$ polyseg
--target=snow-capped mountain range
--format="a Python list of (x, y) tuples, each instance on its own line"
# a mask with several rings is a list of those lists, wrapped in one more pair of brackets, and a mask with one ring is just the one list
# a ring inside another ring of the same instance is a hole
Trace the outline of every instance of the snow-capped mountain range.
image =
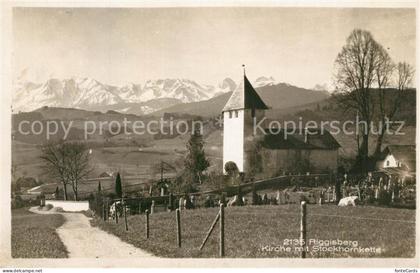
[[(230, 78), (227, 78), (215, 86), (200, 84), (192, 80), (186, 79), (169, 79), (147, 80), (143, 85), (131, 83), (119, 87), (102, 83), (92, 78), (81, 78), (59, 79), (52, 78), (43, 83), (37, 83), (21, 80), (17, 80), (14, 85), (13, 99), (12, 108), (14, 113), (21, 111), (24, 112), (32, 111), (44, 106), (76, 108), (90, 110), (108, 110), (110, 109), (127, 113), (146, 114), (165, 108), (178, 103), (185, 103), (196, 102), (206, 100), (234, 90), (238, 84)], [(255, 87), (275, 84), (274, 78), (260, 77), (255, 81)]]

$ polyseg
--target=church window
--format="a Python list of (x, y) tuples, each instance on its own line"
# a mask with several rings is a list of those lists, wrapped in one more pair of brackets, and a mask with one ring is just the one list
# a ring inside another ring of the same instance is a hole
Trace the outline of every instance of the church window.
[(388, 167), (390, 164), (389, 160), (386, 161), (386, 166)]
[(235, 115), (236, 119), (238, 116), (238, 112), (239, 111), (235, 110)]
[(232, 118), (232, 111), (229, 111), (229, 118)]
[(253, 107), (251, 111), (251, 115), (254, 119), (255, 115), (255, 110)]

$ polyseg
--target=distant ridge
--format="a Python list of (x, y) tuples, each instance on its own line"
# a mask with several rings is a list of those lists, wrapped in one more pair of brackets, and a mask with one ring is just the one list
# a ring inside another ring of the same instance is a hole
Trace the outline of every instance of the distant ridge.
[[(273, 109), (279, 109), (290, 108), (311, 103), (322, 101), (329, 98), (330, 94), (328, 92), (320, 91), (315, 91), (298, 87), (284, 83), (278, 83), (255, 88), (255, 89), (262, 99)], [(151, 114), (157, 116), (162, 115), (165, 113), (187, 113), (192, 115), (209, 116), (216, 116), (220, 114), (223, 108), (231, 96), (232, 92), (229, 92), (208, 100), (190, 103), (180, 103), (167, 108), (162, 109)]]

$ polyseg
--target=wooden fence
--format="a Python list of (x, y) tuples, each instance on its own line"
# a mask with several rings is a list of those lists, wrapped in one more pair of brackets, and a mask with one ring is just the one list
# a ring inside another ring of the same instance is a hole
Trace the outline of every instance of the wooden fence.
[[(205, 236), (199, 248), (200, 252), (204, 248), (208, 240), (216, 226), (219, 222), (219, 257), (225, 257), (225, 214), (224, 212), (225, 204), (220, 204), (218, 213), (215, 218)], [(301, 202), (299, 218), (300, 216), (300, 252), (301, 250), (300, 258), (306, 258), (307, 246), (307, 239), (306, 232), (307, 218), (306, 201)], [(177, 247), (182, 248), (182, 241), (181, 218), (180, 209), (175, 209), (176, 227), (176, 241)], [(150, 238), (150, 214), (148, 208), (145, 211), (145, 238), (148, 239)], [(125, 229), (126, 232), (129, 232), (129, 228), (128, 223), (126, 209), (126, 204), (124, 198), (118, 201), (120, 201), (122, 205)], [(104, 212), (105, 217), (102, 219), (105, 221), (109, 221), (109, 213)], [(106, 211), (107, 202), (103, 202), (103, 210)], [(115, 224), (118, 224), (118, 215), (116, 215), (115, 220)]]

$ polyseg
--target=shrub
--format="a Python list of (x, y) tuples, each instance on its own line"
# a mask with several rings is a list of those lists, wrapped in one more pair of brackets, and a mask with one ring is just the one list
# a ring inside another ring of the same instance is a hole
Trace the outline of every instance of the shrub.
[(53, 207), (51, 210), (51, 211), (56, 212), (64, 212), (63, 208), (59, 207)]
[(54, 207), (50, 204), (48, 204), (44, 206), (39, 208), (39, 210), (44, 211), (48, 211), (52, 209)]
[(392, 200), (392, 196), (389, 192), (385, 191), (381, 191), (379, 192), (379, 196), (378, 200), (379, 204), (384, 205), (390, 205), (390, 204)]

